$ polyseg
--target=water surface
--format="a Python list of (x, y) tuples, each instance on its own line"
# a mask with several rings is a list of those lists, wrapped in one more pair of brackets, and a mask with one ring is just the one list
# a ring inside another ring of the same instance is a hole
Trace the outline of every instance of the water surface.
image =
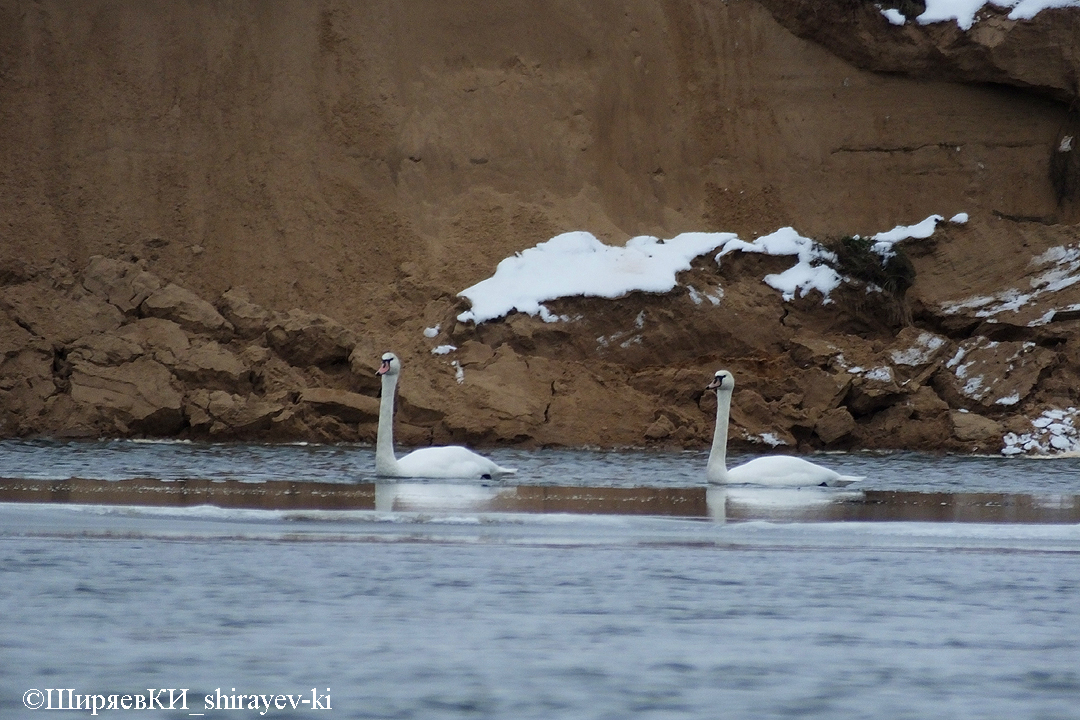
[(0, 718), (77, 717), (80, 712), (28, 710), (21, 699), (29, 689), (72, 688), (79, 693), (145, 693), (147, 688), (189, 688), (187, 710), (155, 711), (153, 717), (259, 717), (258, 711), (205, 709), (207, 694), (329, 694), (332, 711), (271, 709), (260, 717), (428, 718), (1075, 718), (1080, 702), (1080, 534), (1076, 459), (1037, 460), (896, 455), (824, 455), (815, 459), (842, 472), (868, 476), (856, 489), (705, 488), (703, 453), (491, 452), (499, 463), (520, 468), (512, 484), (377, 482), (371, 448), (347, 446), (263, 446), (156, 443), (4, 443), (0, 446), (0, 604)]

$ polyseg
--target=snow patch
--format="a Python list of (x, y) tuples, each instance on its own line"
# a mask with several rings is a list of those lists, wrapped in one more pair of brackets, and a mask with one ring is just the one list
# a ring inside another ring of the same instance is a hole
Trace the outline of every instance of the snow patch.
[(719, 305), (723, 296), (723, 292), (722, 288), (717, 287), (714, 293), (699, 291), (695, 287), (687, 285), (687, 288), (690, 299), (696, 305), (701, 306), (704, 300), (708, 300), (714, 307)]
[(766, 444), (772, 447), (787, 445), (788, 443), (773, 433), (769, 432), (765, 432), (758, 435), (745, 434), (745, 439), (752, 443), (759, 443)]
[[(553, 313), (542, 303), (565, 297), (581, 296), (614, 299), (635, 291), (666, 294), (678, 285), (676, 274), (690, 269), (692, 259), (717, 250), (716, 263), (725, 255), (736, 251), (795, 257), (795, 264), (783, 272), (766, 275), (762, 281), (781, 292), (786, 302), (818, 289), (825, 303), (831, 302), (829, 294), (845, 280), (828, 264), (838, 261), (834, 253), (787, 226), (748, 243), (731, 233), (684, 233), (665, 241), (649, 236), (632, 237), (623, 247), (607, 246), (590, 233), (582, 231), (564, 233), (501, 261), (492, 276), (458, 293), (471, 302), (471, 309), (458, 315), (458, 320), (477, 324), (505, 316), (514, 311), (540, 317), (545, 322), (570, 322), (570, 317)], [(903, 239), (929, 237), (942, 216), (934, 215), (913, 226), (901, 226), (875, 236), (875, 245), (886, 261), (893, 245)], [(691, 302), (700, 306), (705, 298), (714, 306), (720, 304), (724, 291), (718, 286), (711, 294), (687, 285)], [(438, 326), (424, 330), (430, 338), (440, 330)]]
[(822, 294), (824, 303), (830, 303), (829, 295), (842, 281), (841, 276), (831, 267), (823, 263), (837, 261), (836, 255), (811, 239), (801, 236), (791, 227), (784, 227), (769, 235), (763, 236), (750, 243), (735, 238), (727, 242), (716, 258), (718, 264), (722, 256), (734, 251), (751, 252), (777, 256), (796, 256), (798, 263), (782, 273), (765, 275), (764, 282), (782, 293), (784, 300), (791, 301), (797, 293), (801, 297), (816, 289)]
[(892, 8), (882, 8), (878, 7), (883, 16), (892, 24), (897, 26), (901, 26), (905, 24), (907, 19), (898, 9)]
[[(975, 310), (975, 317), (985, 318), (1008, 312), (1016, 312), (1044, 294), (1056, 292), (1080, 282), (1080, 247), (1060, 246), (1049, 249), (1031, 260), (1029, 265), (1035, 267), (1050, 266), (1047, 270), (1029, 280), (1030, 289), (1010, 288), (991, 296), (978, 296), (955, 302), (942, 304), (942, 313), (955, 314), (969, 310)], [(1029, 326), (1042, 325), (1052, 319), (1052, 314), (1048, 313), (1030, 322)]]
[(913, 347), (903, 350), (891, 350), (890, 357), (895, 365), (916, 366), (928, 363), (936, 351), (943, 347), (946, 341), (942, 337), (923, 331), (916, 340)]
[(1007, 17), (1011, 20), (1031, 19), (1044, 9), (1069, 7), (1080, 7), (1080, 0), (926, 0), (925, 11), (915, 19), (921, 25), (939, 22), (954, 20), (960, 28), (966, 31), (971, 28), (979, 11), (989, 3), (1002, 8), (1013, 8)]
[(684, 233), (666, 241), (647, 236), (631, 238), (622, 248), (603, 244), (592, 233), (577, 231), (562, 234), (501, 261), (494, 275), (460, 292), (459, 296), (471, 301), (472, 308), (458, 316), (459, 321), (480, 323), (501, 317), (513, 311), (536, 315), (549, 322), (563, 319), (547, 310), (541, 303), (563, 297), (580, 296), (615, 298), (634, 291), (661, 293), (670, 292), (676, 285), (676, 273), (690, 269), (693, 258), (712, 251), (736, 237), (733, 233)]
[(892, 368), (887, 366), (882, 366), (873, 368), (865, 372), (863, 376), (869, 380), (887, 383), (893, 381), (894, 379)]
[(897, 226), (891, 230), (875, 234), (871, 239), (875, 241), (872, 249), (883, 257), (883, 262), (887, 262), (895, 254), (894, 245), (901, 241), (909, 239), (924, 239), (930, 237), (936, 229), (937, 223), (944, 220), (943, 216), (934, 214), (914, 225), (906, 226)]
[(441, 345), (432, 349), (431, 353), (435, 355), (445, 355), (457, 350), (457, 347), (451, 344), (444, 344), (446, 345)]
[(1019, 434), (1009, 432), (1002, 437), (1003, 446), (1001, 453), (1006, 456), (1024, 454), (1042, 455), (1072, 453), (1080, 453), (1080, 433), (1077, 429), (1076, 423), (1080, 410), (1074, 407), (1063, 409), (1048, 409), (1031, 421), (1032, 428), (1030, 432)]

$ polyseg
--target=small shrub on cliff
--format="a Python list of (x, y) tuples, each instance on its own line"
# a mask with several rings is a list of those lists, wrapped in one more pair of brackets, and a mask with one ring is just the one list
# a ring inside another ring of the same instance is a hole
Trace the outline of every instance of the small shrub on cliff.
[(875, 241), (869, 238), (847, 236), (824, 243), (826, 247), (834, 253), (837, 259), (833, 266), (842, 275), (880, 288), (883, 292), (874, 298), (874, 294), (863, 295), (853, 308), (857, 317), (872, 318), (891, 326), (910, 324), (911, 312), (904, 296), (915, 280), (915, 268), (902, 249), (894, 245), (885, 257), (874, 249)]
[(847, 236), (831, 242), (826, 245), (838, 258), (834, 268), (843, 275), (880, 287), (886, 292), (899, 298), (903, 297), (914, 281), (915, 273), (914, 267), (902, 249), (894, 246), (888, 257), (884, 257), (873, 249), (875, 241), (869, 238)]

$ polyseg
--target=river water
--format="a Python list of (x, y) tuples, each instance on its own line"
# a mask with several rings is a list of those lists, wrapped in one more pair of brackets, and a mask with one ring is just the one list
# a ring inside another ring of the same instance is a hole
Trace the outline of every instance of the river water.
[[(1080, 700), (1080, 460), (856, 454), (823, 455), (814, 460), (866, 481), (844, 489), (705, 488), (703, 452), (492, 451), (497, 462), (520, 469), (509, 483), (380, 482), (374, 477), (371, 447), (300, 445), (269, 446), (123, 442), (65, 443), (3, 441), (0, 455), (0, 718), (91, 716), (91, 710), (46, 710), (71, 704), (153, 704), (151, 717), (544, 718), (1078, 718)], [(101, 709), (98, 715), (118, 717), (129, 711)]]

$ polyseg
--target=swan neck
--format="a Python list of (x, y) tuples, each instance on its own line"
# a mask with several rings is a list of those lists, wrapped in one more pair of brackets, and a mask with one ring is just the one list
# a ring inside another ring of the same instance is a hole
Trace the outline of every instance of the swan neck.
[(726, 457), (726, 450), (731, 400), (731, 390), (717, 389), (717, 409), (713, 440), (707, 466), (707, 474), (710, 481), (723, 482), (727, 480)]
[(394, 399), (397, 382), (397, 375), (384, 374), (381, 379), (382, 383), (375, 459), (376, 473), (381, 475), (394, 474), (397, 467), (397, 462), (394, 451), (393, 430)]

